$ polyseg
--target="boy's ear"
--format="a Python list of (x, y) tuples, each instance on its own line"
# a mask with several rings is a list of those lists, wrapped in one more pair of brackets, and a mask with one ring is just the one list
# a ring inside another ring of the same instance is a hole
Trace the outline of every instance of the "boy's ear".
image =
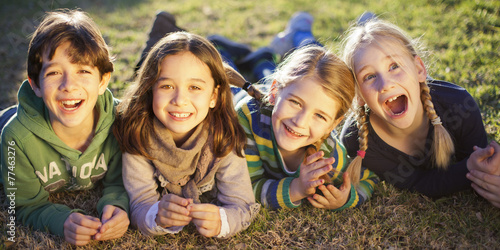
[(101, 78), (101, 82), (99, 84), (99, 95), (102, 95), (105, 91), (108, 85), (110, 80), (111, 74), (110, 72), (103, 74)]
[(28, 77), (28, 81), (33, 91), (35, 92), (36, 96), (42, 98), (42, 93), (40, 89), (32, 79)]
[(422, 60), (419, 56), (415, 56), (415, 63), (417, 71), (418, 78), (418, 82), (425, 82), (427, 78), (427, 74), (425, 66)]

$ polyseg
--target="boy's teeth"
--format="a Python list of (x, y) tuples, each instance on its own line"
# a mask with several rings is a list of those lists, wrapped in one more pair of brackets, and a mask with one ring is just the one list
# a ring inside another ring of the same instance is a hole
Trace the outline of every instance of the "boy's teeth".
[(65, 105), (74, 105), (81, 102), (81, 100), (72, 100), (70, 101), (62, 101), (62, 104)]
[(62, 107), (66, 110), (74, 110), (78, 108), (82, 101), (83, 100), (64, 100), (66, 101), (61, 101)]

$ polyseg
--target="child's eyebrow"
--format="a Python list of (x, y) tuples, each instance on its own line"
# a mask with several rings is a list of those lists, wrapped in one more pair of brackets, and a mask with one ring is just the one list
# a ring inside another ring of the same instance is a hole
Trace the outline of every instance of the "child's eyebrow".
[(43, 71), (47, 69), (48, 68), (55, 66), (59, 65), (58, 64), (57, 62), (49, 62), (45, 64), (46, 63), (44, 63), (41, 69), (41, 71)]
[(326, 117), (328, 118), (326, 119), (332, 120), (333, 119), (332, 116), (331, 116), (322, 110), (318, 110), (320, 109), (316, 110), (319, 111), (317, 112), (321, 114)]
[[(382, 61), (390, 61), (400, 57), (397, 55), (388, 55), (383, 58), (382, 57)], [(371, 66), (372, 65), (368, 64), (366, 65), (365, 65), (360, 69), (356, 71), (358, 74), (363, 71), (367, 68)]]
[[(206, 81), (200, 78), (189, 78), (189, 81), (192, 82), (197, 82), (205, 84), (207, 83)], [(169, 80), (174, 81), (173, 79), (169, 77), (164, 77), (166, 76), (162, 77), (160, 76), (157, 81), (167, 81)]]

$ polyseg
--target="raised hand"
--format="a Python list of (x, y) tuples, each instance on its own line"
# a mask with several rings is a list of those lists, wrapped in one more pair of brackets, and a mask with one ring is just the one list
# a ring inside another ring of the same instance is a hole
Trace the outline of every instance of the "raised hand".
[(332, 209), (336, 209), (341, 207), (346, 204), (350, 194), (351, 186), (351, 181), (348, 173), (347, 172), (343, 174), (344, 181), (339, 190), (334, 185), (321, 185), (317, 188), (322, 191), (323, 195), (315, 194), (312, 196), (307, 198), (312, 205), (317, 208)]
[(333, 169), (332, 165), (336, 159), (330, 158), (323, 159), (324, 151), (320, 151), (306, 158), (306, 160), (301, 164), (300, 169), (299, 177), (293, 180), (290, 185), (290, 197), (292, 202), (297, 201), (309, 196), (313, 195), (316, 191), (316, 187), (317, 187), (325, 183), (325, 179), (320, 179), (320, 177), (326, 174)]

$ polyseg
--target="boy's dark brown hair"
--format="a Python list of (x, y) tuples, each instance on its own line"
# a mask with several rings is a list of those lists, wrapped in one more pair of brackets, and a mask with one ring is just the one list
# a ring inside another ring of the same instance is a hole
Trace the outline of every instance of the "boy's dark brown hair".
[(122, 101), (117, 108), (117, 116), (113, 128), (114, 134), (118, 141), (123, 152), (141, 155), (151, 159), (146, 150), (149, 146), (150, 138), (154, 136), (153, 123), (155, 116), (153, 109), (153, 88), (159, 78), (162, 61), (165, 57), (185, 52), (189, 52), (196, 56), (199, 60), (207, 65), (214, 80), (214, 89), (219, 87), (216, 106), (208, 111), (207, 116), (200, 126), (205, 126), (214, 137), (214, 146), (213, 150), (216, 157), (223, 157), (234, 150), (238, 156), (243, 157), (243, 150), (246, 140), (246, 136), (242, 128), (239, 124), (237, 116), (233, 106), (228, 77), (226, 73), (228, 65), (223, 63), (220, 55), (214, 46), (206, 39), (197, 35), (185, 32), (176, 32), (162, 38), (150, 51), (138, 73), (136, 83), (129, 88)]
[(27, 66), (28, 76), (39, 88), (39, 75), (43, 64), (42, 60), (44, 53), (48, 53), (48, 58), (52, 59), (56, 49), (63, 43), (67, 42), (71, 43), (70, 50), (68, 53), (71, 57), (71, 62), (81, 64), (95, 66), (98, 68), (101, 76), (106, 73), (113, 72), (113, 65), (108, 46), (104, 40), (97, 26), (87, 14), (78, 10), (70, 10), (65, 9), (52, 12), (48, 12), (32, 36), (29, 46)]

